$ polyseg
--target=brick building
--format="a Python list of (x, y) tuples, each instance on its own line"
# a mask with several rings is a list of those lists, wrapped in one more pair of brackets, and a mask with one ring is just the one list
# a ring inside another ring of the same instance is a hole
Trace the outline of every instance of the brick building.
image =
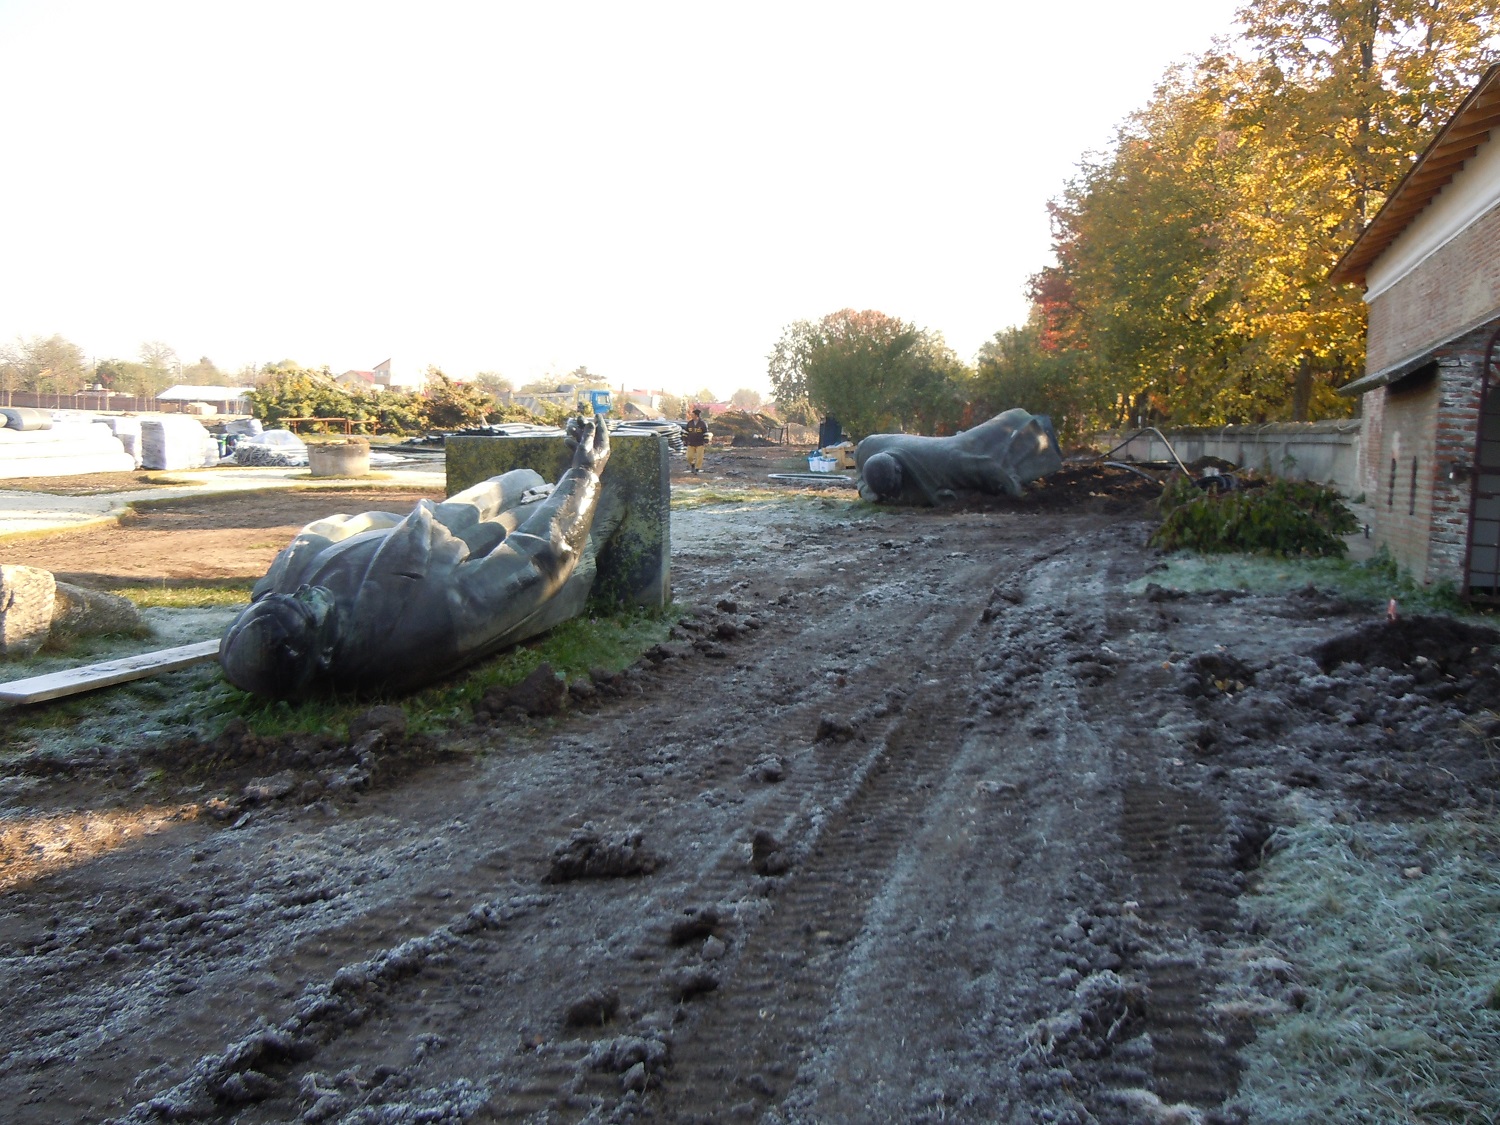
[[(1500, 366), (1500, 137), (1491, 138), (1500, 121), (1500, 66), (1487, 72), (1332, 272), (1332, 281), (1362, 283), (1368, 308), (1367, 372), (1340, 393), (1362, 396), (1363, 425), (1359, 477), (1367, 502), (1374, 508), (1373, 535), (1418, 582), (1450, 581), (1476, 598), (1500, 598)], [(1484, 441), (1480, 440), (1481, 399), (1484, 404)]]

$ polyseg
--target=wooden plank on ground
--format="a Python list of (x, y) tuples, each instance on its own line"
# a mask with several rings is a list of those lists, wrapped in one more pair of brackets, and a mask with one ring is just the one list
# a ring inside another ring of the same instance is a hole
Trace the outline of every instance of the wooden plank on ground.
[(24, 704), (44, 701), (163, 673), (216, 658), (220, 642), (216, 639), (96, 663), (58, 672), (0, 684), (0, 702)]

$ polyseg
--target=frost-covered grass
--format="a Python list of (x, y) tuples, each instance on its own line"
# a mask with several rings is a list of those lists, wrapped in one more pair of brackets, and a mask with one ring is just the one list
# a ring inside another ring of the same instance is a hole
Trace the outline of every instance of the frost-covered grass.
[[(294, 732), (343, 734), (350, 720), (382, 701), (404, 707), (413, 731), (438, 733), (471, 716), (475, 702), (492, 686), (517, 684), (545, 660), (571, 681), (597, 667), (616, 672), (634, 663), (646, 649), (664, 640), (680, 613), (675, 607), (659, 613), (637, 611), (596, 618), (577, 618), (558, 626), (537, 641), (511, 649), (420, 692), (386, 699), (339, 697), (291, 703), (266, 701), (232, 687), (212, 662), (94, 692), (8, 711), (0, 739), (0, 759), (8, 753), (38, 748), (60, 748), (69, 741), (129, 745), (140, 739), (214, 738), (231, 719), (241, 718), (253, 733), (269, 736)], [(38, 674), (90, 660), (123, 655), (96, 643), (73, 652), (70, 658), (28, 668), (22, 674)]]
[(1500, 1108), (1500, 821), (1456, 818), (1400, 824), (1314, 824), (1281, 831), (1249, 907), (1270, 922), (1270, 939), (1294, 966), (1308, 997), (1300, 1010), (1265, 1026), (1246, 1050), (1238, 1100), (1256, 1122), (1496, 1122)]
[(1148, 583), (1190, 592), (1237, 589), (1261, 593), (1284, 593), (1311, 585), (1336, 592), (1348, 598), (1383, 605), (1393, 597), (1404, 613), (1474, 614), (1476, 610), (1463, 604), (1449, 586), (1420, 587), (1399, 572), (1389, 556), (1384, 553), (1360, 562), (1329, 558), (1288, 559), (1246, 554), (1203, 555), (1182, 551), (1166, 558), (1166, 569), (1152, 572), (1129, 586), (1130, 592), (1141, 593)]

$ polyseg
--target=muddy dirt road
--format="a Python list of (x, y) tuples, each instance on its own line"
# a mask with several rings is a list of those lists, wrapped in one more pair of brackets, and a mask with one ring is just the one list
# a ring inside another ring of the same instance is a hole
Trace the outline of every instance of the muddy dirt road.
[(1247, 979), (1243, 969), (1265, 924), (1236, 904), (1272, 825), (1310, 800), (1362, 817), (1493, 802), (1500, 780), (1465, 715), (1497, 674), (1450, 662), (1484, 640), (1464, 635), (1421, 668), (1316, 663), (1315, 645), (1351, 633), (1376, 615), (1331, 597), (1127, 592), (1158, 565), (1147, 509), (1080, 490), (1068, 504), (937, 513), (876, 511), (832, 496), (674, 511), (674, 591), (693, 613), (635, 669), (576, 692), (564, 716), (534, 721), (483, 712), (394, 781), (379, 766), (407, 742), (378, 712), (347, 747), (312, 745), (273, 757), (258, 782), (139, 773), (128, 730), (112, 752), (46, 766), (12, 746), (0, 826), (56, 862), (0, 894), (0, 1102), (9, 1121), (713, 1121), (824, 1122), (1168, 1120), (1237, 1120), (1235, 1049), (1255, 1031), (1239, 1008), (1215, 1003), (1227, 981), (1271, 1004), (1289, 1003), (1285, 979)]

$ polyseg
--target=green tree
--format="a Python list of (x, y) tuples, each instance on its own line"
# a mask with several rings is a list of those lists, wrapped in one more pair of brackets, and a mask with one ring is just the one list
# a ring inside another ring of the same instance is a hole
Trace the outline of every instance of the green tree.
[(148, 396), (155, 394), (161, 388), (156, 385), (155, 373), (144, 365), (137, 362), (117, 359), (105, 359), (96, 364), (95, 379), (110, 390), (131, 395)]
[(1040, 318), (1035, 317), (1027, 325), (999, 332), (980, 349), (972, 396), (972, 415), (980, 420), (1016, 406), (1051, 417), (1062, 441), (1076, 444), (1098, 430), (1114, 425), (1117, 420), (1115, 404), (1106, 393), (1100, 400), (1100, 382), (1079, 369), (1088, 359), (1083, 353), (1048, 347)]
[(757, 411), (761, 408), (762, 400), (760, 393), (750, 388), (739, 388), (730, 397), (729, 402), (734, 409), (752, 413)]
[(17, 339), (14, 345), (0, 352), (0, 389), (7, 391), (28, 391), (41, 394), (74, 394), (93, 380), (94, 368), (77, 345), (56, 334), (49, 337), (36, 336)]
[(808, 356), (819, 340), (818, 329), (810, 320), (802, 319), (793, 322), (784, 329), (768, 357), (768, 374), (774, 401), (783, 411), (807, 408), (808, 396), (805, 373)]
[(660, 401), (660, 410), (665, 418), (674, 420), (687, 418), (687, 403), (683, 397), (673, 394), (662, 394)]
[(205, 386), (224, 386), (229, 384), (227, 378), (207, 356), (202, 356), (196, 363), (182, 367), (180, 372), (182, 381), (190, 385)]
[(428, 367), (423, 395), (426, 405), (426, 425), (440, 429), (457, 429), (484, 423), (496, 410), (498, 405), (492, 397), (477, 388), (454, 381), (436, 367)]
[[(320, 369), (306, 369), (292, 361), (286, 360), (263, 367), (260, 380), (249, 396), (252, 414), (268, 427), (282, 426), (288, 418), (346, 418), (352, 423), (374, 424), (381, 409), (375, 396), (338, 386), (326, 366)], [(405, 396), (392, 392), (397, 398), (385, 405), (388, 409)]]
[(889, 404), (902, 426), (920, 433), (936, 434), (953, 433), (958, 429), (965, 412), (965, 405), (972, 392), (974, 373), (945, 342), (940, 332), (923, 329), (907, 357), (907, 378)]
[(479, 390), (498, 400), (504, 399), (515, 391), (511, 381), (497, 372), (479, 372), (471, 379), (471, 384)]
[[(925, 432), (952, 432), (962, 417), (973, 374), (938, 334), (874, 310), (843, 309), (825, 316), (816, 325), (802, 320), (786, 328), (772, 356), (784, 358), (777, 401), (782, 417), (792, 420), (812, 417), (814, 412), (835, 415), (849, 432), (860, 435), (891, 429), (907, 429)], [(794, 371), (790, 365), (794, 358), (801, 366)]]

